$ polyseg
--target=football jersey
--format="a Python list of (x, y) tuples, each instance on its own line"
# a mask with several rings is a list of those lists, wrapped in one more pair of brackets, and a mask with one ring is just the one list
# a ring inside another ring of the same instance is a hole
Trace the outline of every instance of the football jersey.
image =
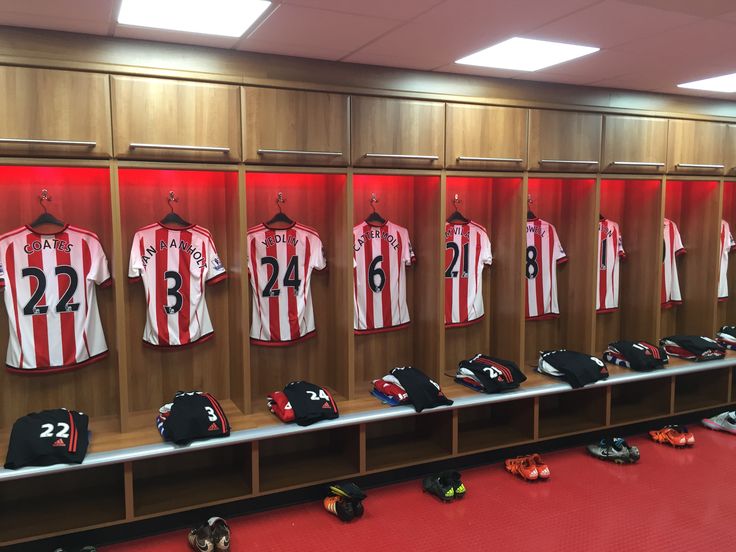
[(721, 221), (720, 246), (720, 272), (718, 292), (718, 300), (725, 301), (728, 297), (729, 292), (728, 287), (727, 272), (730, 252), (736, 247), (736, 242), (732, 236), (729, 223), (724, 220)]
[(664, 307), (669, 307), (682, 302), (676, 259), (676, 257), (686, 252), (677, 226), (673, 221), (664, 218), (663, 273), (661, 287), (661, 302)]
[(42, 373), (72, 369), (101, 358), (107, 354), (107, 347), (98, 310), (95, 286), (111, 284), (107, 259), (97, 236), (92, 232), (68, 225), (53, 234), (39, 234), (29, 227), (21, 227), (0, 237), (0, 285), (5, 291), (5, 304), (9, 319), (9, 343), (6, 360), (9, 371)]
[(526, 274), (527, 282), (526, 305), (526, 319), (534, 319), (554, 318), (559, 315), (557, 284), (557, 264), (565, 263), (568, 259), (553, 225), (538, 218), (527, 220), (526, 229)]
[(262, 345), (288, 345), (315, 335), (315, 324), (310, 287), (313, 269), (321, 270), (325, 268), (326, 262), (320, 237), (314, 229), (296, 222), (292, 227), (285, 229), (271, 229), (262, 224), (248, 229), (247, 243), (249, 260), (248, 265), (252, 290), (252, 319), (250, 335), (252, 343)]
[(492, 265), (491, 243), (484, 227), (471, 221), (465, 224), (446, 223), (445, 228), (445, 326), (462, 326), (479, 319), (484, 315), (484, 309), (482, 289), (482, 273), (485, 265)]
[(324, 419), (334, 419), (340, 417), (337, 405), (329, 392), (322, 387), (306, 381), (293, 381), (286, 385), (283, 392), (288, 399), (287, 410), (290, 406), (294, 415), (294, 421), (301, 426), (307, 426)]
[(406, 297), (406, 268), (416, 261), (410, 241), (407, 229), (388, 221), (381, 227), (362, 222), (353, 228), (354, 270), (354, 328), (357, 333), (367, 333), (396, 329), (409, 323), (410, 317)]
[(175, 394), (172, 404), (163, 406), (159, 414), (164, 414), (167, 409), (169, 414), (159, 416), (163, 423), (162, 434), (166, 439), (178, 444), (188, 443), (194, 440), (229, 436), (231, 427), (228, 420), (220, 404), (211, 394), (198, 391), (184, 392), (180, 391)]
[(167, 227), (155, 222), (138, 230), (134, 236), (131, 251), (128, 276), (133, 281), (142, 280), (146, 295), (147, 315), (143, 338), (144, 342), (158, 347), (174, 347), (202, 342), (212, 337), (214, 331), (210, 319), (205, 298), (205, 284), (211, 284), (226, 278), (225, 270), (219, 258), (210, 232), (201, 226), (195, 225), (179, 228)]
[(17, 469), (29, 466), (47, 466), (61, 463), (68, 464), (81, 464), (85, 458), (89, 442), (88, 426), (89, 418), (85, 413), (60, 408), (31, 413), (16, 420), (11, 431), (5, 465), (5, 469)]
[(598, 277), (596, 301), (596, 308), (598, 312), (607, 312), (617, 310), (619, 306), (620, 259), (625, 257), (621, 234), (618, 223), (603, 218), (599, 223), (598, 258), (599, 273)]

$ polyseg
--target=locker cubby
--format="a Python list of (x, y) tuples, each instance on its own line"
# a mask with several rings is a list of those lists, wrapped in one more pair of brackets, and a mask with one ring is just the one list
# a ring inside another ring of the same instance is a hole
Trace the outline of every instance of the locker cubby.
[[(521, 351), (521, 342), (523, 315), (519, 306), (523, 304), (523, 280), (519, 270), (523, 240), (523, 227), (521, 220), (524, 215), (523, 182), (520, 178), (474, 177), (460, 177), (448, 176), (446, 183), (446, 213), (448, 217), (455, 209), (454, 200), (456, 194), (461, 202), (457, 208), (464, 216), (486, 228), (492, 246), (493, 264), (484, 268), (482, 281), (485, 316), (465, 326), (445, 327), (445, 357), (442, 369), (447, 374), (454, 375), (458, 362), (477, 353), (482, 353), (511, 360), (521, 365), (523, 361)], [(445, 279), (443, 306), (452, 292), (451, 280)], [(452, 258), (444, 246), (445, 255), (443, 273)]]
[(378, 470), (424, 462), (448, 456), (452, 453), (452, 413), (448, 411), (423, 414), (419, 416), (411, 416), (383, 422), (370, 423), (366, 425), (366, 470)]
[[(305, 380), (330, 388), (338, 402), (349, 394), (348, 346), (352, 333), (352, 259), (349, 255), (349, 240), (347, 196), (347, 178), (345, 174), (275, 173), (248, 172), (246, 176), (247, 220), (249, 228), (268, 220), (277, 212), (276, 200), (280, 191), (286, 200), (281, 209), (293, 220), (311, 227), (317, 231), (323, 244), (327, 265), (326, 269), (312, 272), (311, 288), (316, 330), (316, 336), (291, 345), (274, 347), (251, 344), (249, 348), (251, 372), (251, 396), (256, 410), (260, 410), (266, 395), (272, 391), (280, 390), (292, 380)], [(251, 302), (252, 290), (250, 283), (246, 281), (249, 313), (253, 315)], [(249, 328), (245, 328), (245, 337), (249, 336)]]
[[(724, 300), (719, 299), (717, 317), (717, 323), (718, 327), (725, 325), (736, 325), (736, 251), (733, 251), (729, 256), (727, 272), (728, 290), (728, 298)], [(730, 180), (726, 180), (723, 184), (723, 196), (722, 219), (726, 221), (730, 227), (732, 235), (736, 236), (736, 181)], [(719, 259), (719, 269), (720, 267), (720, 257)]]
[(170, 401), (176, 391), (204, 390), (214, 395), (227, 410), (232, 406), (242, 410), (244, 402), (242, 384), (243, 360), (241, 339), (242, 313), (239, 290), (240, 236), (238, 216), (238, 173), (234, 171), (121, 168), (118, 175), (125, 273), (127, 276), (132, 240), (137, 229), (160, 220), (170, 211), (167, 202), (169, 191), (173, 191), (179, 199), (174, 208), (181, 217), (210, 231), (222, 263), (228, 271), (228, 279), (207, 287), (205, 295), (215, 337), (205, 342), (172, 349), (150, 347), (142, 342), (146, 318), (146, 299), (142, 282), (122, 283), (125, 290), (125, 317), (127, 326), (128, 384), (129, 409), (132, 427), (152, 424), (151, 412)]
[(265, 492), (346, 477), (358, 473), (360, 469), (359, 452), (359, 425), (343, 428), (319, 430), (307, 433), (291, 435), (287, 437), (259, 441), (259, 490)]
[(0, 517), (0, 528), (3, 542), (8, 543), (15, 540), (76, 530), (86, 527), (123, 521), (125, 517), (125, 504), (123, 466), (120, 464), (109, 466), (8, 481), (0, 485), (0, 507), (3, 513)]
[(728, 402), (729, 368), (682, 375), (675, 378), (675, 414), (679, 413), (721, 405)]
[(438, 382), (440, 374), (440, 355), (439, 344), (443, 327), (442, 279), (444, 258), (442, 239), (440, 181), (440, 176), (394, 176), (371, 174), (355, 174), (353, 181), (353, 225), (359, 224), (372, 212), (370, 201), (373, 192), (378, 200), (376, 210), (386, 219), (407, 228), (416, 258), (416, 264), (406, 268), (406, 295), (411, 323), (397, 330), (354, 336), (356, 393), (360, 395), (370, 389), (370, 381), (380, 377), (396, 366), (413, 365)]
[[(660, 308), (660, 284), (658, 279), (661, 263), (662, 246), (660, 240), (662, 220), (662, 179), (602, 179), (600, 185), (600, 214), (610, 220), (619, 224), (626, 257), (620, 260), (619, 310), (609, 312), (597, 312), (595, 348), (596, 353), (603, 351), (610, 342), (621, 340), (644, 340), (654, 343), (658, 341), (657, 324)], [(597, 275), (606, 274), (602, 269), (604, 260), (596, 259)], [(605, 307), (604, 299), (600, 299), (601, 309)]]
[(682, 304), (661, 310), (661, 337), (679, 334), (714, 335), (717, 312), (717, 290), (720, 260), (719, 255), (720, 217), (719, 204), (720, 182), (696, 180), (667, 180), (665, 188), (665, 217), (675, 222), (679, 229), (686, 252), (677, 257), (678, 273), (682, 297)]
[(639, 421), (645, 419), (667, 416), (670, 412), (672, 378), (660, 378), (631, 383), (615, 385), (611, 386), (611, 424), (622, 424)]
[(539, 438), (546, 438), (577, 433), (596, 429), (604, 426), (606, 422), (606, 388), (601, 386), (596, 388), (584, 389), (562, 394), (543, 396), (539, 398)]
[[(560, 316), (556, 318), (525, 321), (525, 359), (528, 365), (537, 366), (539, 351), (564, 348), (593, 354), (595, 268), (597, 245), (597, 231), (596, 178), (528, 178), (528, 192), (533, 202), (530, 207), (536, 216), (554, 225), (569, 261), (557, 267), (558, 296)], [(523, 295), (527, 293), (526, 282), (523, 282)], [(520, 308), (525, 309), (523, 301)], [(523, 246), (526, 252), (526, 241)]]
[(458, 409), (458, 451), (463, 454), (482, 450), (510, 446), (534, 440), (534, 398), (529, 398), (474, 407)]
[(197, 505), (245, 497), (252, 493), (251, 444), (220, 447), (145, 460), (133, 463), (133, 477), (134, 511), (136, 516), (143, 516), (184, 509)]
[[(96, 291), (99, 311), (109, 352), (106, 358), (76, 370), (34, 377), (19, 376), (0, 369), (0, 429), (9, 429), (17, 418), (34, 411), (64, 407), (82, 411), (90, 415), (92, 429), (103, 427), (119, 430), (118, 353), (115, 319), (115, 296), (113, 287), (98, 287)], [(110, 170), (106, 168), (76, 168), (53, 166), (0, 166), (0, 205), (2, 205), (3, 233), (32, 222), (42, 211), (38, 201), (42, 189), (47, 189), (52, 201), (47, 204), (48, 211), (64, 222), (96, 233), (108, 258), (110, 270), (121, 260), (114, 257), (110, 181)], [(8, 342), (8, 318), (4, 312), (0, 317), (0, 345), (4, 352)], [(61, 227), (47, 226), (41, 230), (60, 231)]]

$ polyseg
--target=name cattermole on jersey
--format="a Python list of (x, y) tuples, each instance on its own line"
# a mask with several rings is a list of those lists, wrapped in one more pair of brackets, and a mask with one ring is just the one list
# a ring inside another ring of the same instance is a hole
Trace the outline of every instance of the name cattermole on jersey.
[(379, 238), (385, 241), (397, 252), (399, 248), (399, 244), (397, 236), (392, 235), (387, 230), (375, 228), (377, 229), (372, 229), (365, 232), (355, 239), (354, 246), (354, 251), (359, 252), (367, 241), (375, 238)]
[(199, 268), (207, 268), (208, 266), (201, 251), (199, 251), (197, 247), (184, 240), (179, 240), (173, 239), (169, 242), (160, 239), (158, 250), (153, 245), (147, 245), (145, 248), (145, 254), (140, 258), (144, 268), (146, 267), (151, 258), (161, 251), (165, 251), (169, 249), (178, 249), (190, 255), (195, 261)]
[(49, 239), (36, 240), (24, 246), (24, 250), (26, 254), (30, 255), (41, 250), (52, 249), (68, 253), (71, 252), (73, 245), (66, 241), (53, 238), (47, 238)]

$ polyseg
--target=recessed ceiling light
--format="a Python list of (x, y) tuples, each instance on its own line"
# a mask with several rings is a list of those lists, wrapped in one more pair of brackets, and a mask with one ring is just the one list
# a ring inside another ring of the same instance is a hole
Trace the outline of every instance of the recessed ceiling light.
[(496, 68), (524, 71), (535, 71), (596, 52), (600, 48), (516, 37), (515, 37), (460, 59), (455, 63)]
[(260, 0), (123, 0), (118, 17), (118, 23), (128, 25), (233, 37), (240, 37), (263, 13), (271, 5), (270, 1)]
[(734, 73), (716, 77), (690, 82), (676, 85), (682, 88), (731, 93), (736, 92), (736, 73)]

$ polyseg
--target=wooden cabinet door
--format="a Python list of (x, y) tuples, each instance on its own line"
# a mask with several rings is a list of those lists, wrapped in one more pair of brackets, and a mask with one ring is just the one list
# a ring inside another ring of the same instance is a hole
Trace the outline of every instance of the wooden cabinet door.
[(598, 114), (543, 110), (530, 110), (529, 169), (535, 171), (582, 172), (595, 172), (599, 169), (602, 122), (602, 115)]
[(673, 119), (669, 121), (668, 144), (668, 171), (677, 173), (698, 174), (723, 174), (725, 167), (725, 156), (726, 124), (701, 121), (677, 120)]
[(526, 167), (528, 110), (516, 108), (454, 104), (446, 104), (446, 166), (450, 168), (500, 170), (521, 170)]
[(248, 87), (244, 87), (244, 120), (245, 162), (301, 165), (344, 166), (349, 163), (349, 128), (348, 97), (340, 94)]
[(0, 155), (7, 156), (78, 157), (109, 157), (112, 152), (109, 81), (109, 76), (101, 74), (16, 67), (0, 67)]
[(731, 175), (736, 174), (736, 125), (732, 124), (728, 124), (726, 130), (727, 138), (726, 138), (725, 161), (725, 173)]
[(651, 173), (659, 173), (664, 172), (666, 165), (668, 120), (662, 119), (630, 116), (606, 115), (604, 119), (604, 140), (602, 160), (602, 172)]
[(241, 129), (239, 88), (235, 86), (159, 79), (115, 76), (112, 80), (115, 153), (117, 157), (128, 159), (178, 160), (217, 162), (238, 162), (241, 158)]
[(444, 123), (445, 107), (443, 103), (423, 101), (355, 96), (351, 98), (352, 109), (352, 158), (354, 166), (371, 167), (391, 167), (436, 168), (442, 167), (444, 162)]

